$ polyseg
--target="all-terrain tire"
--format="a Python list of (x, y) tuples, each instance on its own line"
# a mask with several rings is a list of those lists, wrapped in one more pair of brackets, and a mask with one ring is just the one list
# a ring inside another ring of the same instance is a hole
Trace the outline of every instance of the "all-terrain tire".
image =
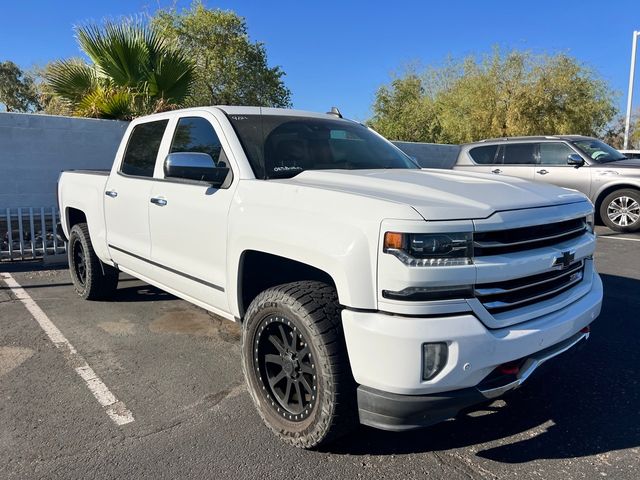
[[(249, 391), (256, 407), (265, 424), (283, 441), (298, 448), (314, 448), (328, 443), (349, 432), (359, 423), (357, 410), (356, 389), (349, 362), (341, 323), (340, 308), (335, 288), (322, 282), (312, 281), (301, 281), (273, 287), (259, 294), (252, 302), (245, 316), (243, 329), (242, 364)], [(285, 373), (285, 366), (292, 372), (280, 382), (288, 391), (290, 382), (295, 385), (296, 378), (295, 365), (307, 380), (303, 380), (297, 394), (293, 393), (291, 405), (295, 408), (287, 409), (278, 397), (285, 398), (283, 387), (271, 386), (269, 382)], [(278, 351), (284, 366), (268, 364), (267, 356), (277, 359)], [(269, 379), (267, 365), (279, 372)], [(265, 348), (272, 349), (272, 355), (262, 354)], [(299, 356), (293, 353), (297, 348)], [(287, 352), (283, 353), (285, 344)]]
[(93, 248), (86, 223), (78, 223), (71, 228), (67, 249), (70, 273), (75, 290), (80, 297), (87, 300), (106, 300), (113, 296), (117, 288), (119, 273), (117, 269), (101, 262)]

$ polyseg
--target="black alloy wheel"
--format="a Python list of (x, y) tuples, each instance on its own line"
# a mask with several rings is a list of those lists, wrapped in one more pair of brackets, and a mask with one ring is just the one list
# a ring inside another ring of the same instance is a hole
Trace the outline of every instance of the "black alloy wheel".
[(78, 281), (81, 286), (86, 286), (87, 274), (86, 256), (83, 245), (79, 238), (75, 237), (73, 243), (71, 246), (73, 261), (73, 267)]
[(70, 231), (67, 249), (70, 275), (76, 292), (81, 298), (89, 300), (106, 300), (113, 296), (117, 288), (119, 272), (112, 266), (102, 263), (94, 251), (87, 224), (83, 222), (73, 225)]
[(298, 422), (308, 417), (314, 406), (317, 384), (317, 374), (312, 354), (309, 346), (301, 331), (283, 316), (272, 315), (263, 319), (255, 334), (253, 365), (260, 381), (267, 401), (278, 414), (291, 421)]

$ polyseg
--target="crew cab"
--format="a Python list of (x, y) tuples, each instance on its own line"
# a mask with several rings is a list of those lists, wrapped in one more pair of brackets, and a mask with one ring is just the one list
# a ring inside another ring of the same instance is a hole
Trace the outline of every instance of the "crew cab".
[(340, 116), (279, 109), (222, 106), (180, 110), (135, 119), (127, 129), (110, 172), (80, 171), (62, 172), (57, 195), (61, 210), (61, 229), (68, 242), (70, 273), (76, 292), (87, 300), (105, 300), (116, 294), (119, 272), (126, 272), (231, 321), (242, 323), (242, 363), (249, 391), (264, 422), (282, 441), (310, 449), (348, 432), (358, 423), (396, 431), (426, 426), (455, 416), (459, 411), (487, 401), (521, 385), (544, 362), (586, 340), (602, 305), (602, 285), (594, 266), (593, 205), (581, 192), (490, 174), (420, 169), (409, 157), (368, 127)]

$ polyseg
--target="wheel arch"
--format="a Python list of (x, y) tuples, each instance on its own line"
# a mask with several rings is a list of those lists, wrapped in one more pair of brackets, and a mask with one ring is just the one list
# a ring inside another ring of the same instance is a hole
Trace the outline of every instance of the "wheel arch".
[(258, 250), (244, 250), (240, 257), (237, 279), (237, 302), (240, 318), (243, 318), (250, 304), (259, 293), (269, 288), (286, 283), (309, 280), (319, 281), (330, 285), (337, 289), (337, 285), (332, 275), (322, 269), (301, 261)]
[(87, 217), (84, 211), (78, 208), (72, 207), (67, 207), (64, 214), (64, 220), (67, 226), (67, 230), (69, 234), (74, 225), (81, 223), (87, 223)]

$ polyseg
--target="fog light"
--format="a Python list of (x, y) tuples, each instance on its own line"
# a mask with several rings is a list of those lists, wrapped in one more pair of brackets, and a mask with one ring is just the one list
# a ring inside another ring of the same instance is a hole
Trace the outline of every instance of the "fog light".
[(447, 344), (443, 342), (437, 343), (427, 343), (423, 344), (423, 375), (422, 373), (423, 380), (430, 380), (436, 376), (444, 367), (447, 361), (448, 355), (448, 349)]

